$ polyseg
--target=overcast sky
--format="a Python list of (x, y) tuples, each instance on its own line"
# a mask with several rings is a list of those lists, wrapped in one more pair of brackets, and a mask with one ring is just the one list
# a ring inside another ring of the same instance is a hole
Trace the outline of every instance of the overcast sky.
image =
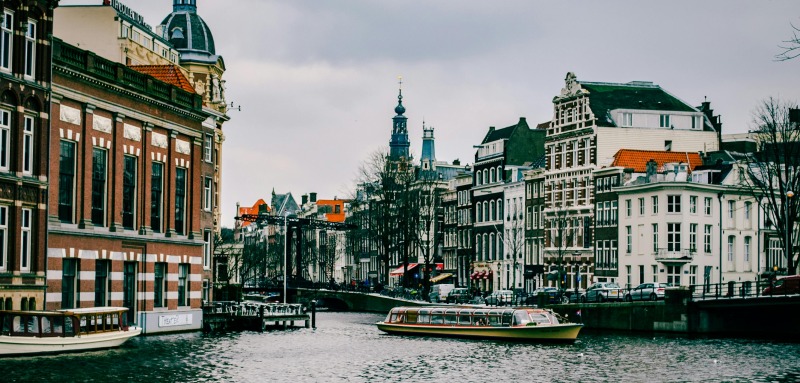
[[(759, 101), (770, 96), (796, 101), (800, 98), (800, 61), (774, 62), (781, 41), (791, 37), (791, 22), (800, 27), (800, 1), (665, 1), (401, 0), (198, 0), (198, 13), (213, 31), (217, 51), (226, 61), (227, 99), (243, 109), (230, 112), (231, 120), (224, 125), (222, 209), (224, 226), (232, 226), (236, 201), (248, 207), (261, 197), (268, 202), (273, 189), (278, 193), (291, 192), (299, 202), (301, 194), (317, 192), (320, 199), (349, 197), (359, 165), (375, 150), (388, 146), (397, 94), (397, 75), (403, 75), (403, 92), (412, 151), (417, 157), (421, 151), (422, 122), (435, 128), (437, 160), (474, 162), (474, 145), (479, 144), (489, 126), (504, 127), (514, 124), (524, 115), (531, 124), (551, 120), (552, 98), (560, 92), (567, 72), (575, 72), (579, 81), (626, 82), (635, 80), (652, 81), (691, 105), (699, 105), (706, 96), (717, 113), (722, 115), (723, 133), (745, 132), (750, 126), (751, 112)], [(171, 0), (123, 0), (155, 27), (171, 12)], [(101, 4), (102, 0), (61, 0), (61, 4)]]

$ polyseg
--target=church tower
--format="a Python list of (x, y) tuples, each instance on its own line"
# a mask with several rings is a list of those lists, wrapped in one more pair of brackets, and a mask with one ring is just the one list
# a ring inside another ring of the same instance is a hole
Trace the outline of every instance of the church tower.
[(423, 120), (423, 127), (422, 150), (420, 161), (422, 170), (425, 171), (431, 171), (435, 170), (435, 164), (436, 160), (435, 153), (434, 128), (431, 126), (426, 127)]
[(394, 161), (405, 160), (409, 160), (409, 143), (407, 127), (407, 117), (404, 116), (405, 108), (402, 104), (402, 76), (399, 82), (400, 85), (398, 99), (398, 104), (395, 108), (396, 115), (393, 119), (393, 127), (390, 144), (390, 160)]

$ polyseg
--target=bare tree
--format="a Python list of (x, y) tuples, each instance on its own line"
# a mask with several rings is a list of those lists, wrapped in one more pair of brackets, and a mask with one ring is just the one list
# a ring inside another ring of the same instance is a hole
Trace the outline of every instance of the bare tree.
[(549, 224), (546, 234), (550, 246), (555, 248), (558, 262), (557, 285), (559, 289), (563, 289), (564, 269), (564, 257), (567, 253), (570, 246), (577, 246), (573, 243), (576, 238), (577, 226), (573, 223), (576, 219), (570, 217), (569, 211), (564, 208), (556, 208), (552, 213), (552, 217), (548, 220)]
[(512, 273), (512, 289), (516, 288), (516, 279), (517, 273), (516, 271), (519, 266), (518, 260), (524, 251), (525, 241), (525, 233), (524, 204), (519, 206), (515, 205), (506, 207), (506, 221), (508, 224), (504, 226), (504, 230), (498, 231), (497, 235), (500, 236), (507, 252), (511, 259)]
[(774, 98), (763, 100), (753, 113), (753, 128), (751, 132), (757, 142), (758, 150), (745, 166), (745, 176), (739, 178), (743, 187), (749, 191), (767, 213), (767, 217), (772, 223), (783, 244), (788, 274), (797, 274), (797, 264), (794, 258), (795, 250), (793, 245), (797, 239), (796, 228), (800, 206), (795, 195), (800, 194), (800, 130), (796, 121), (792, 121), (791, 115), (798, 107), (796, 103), (782, 101)]
[(417, 181), (413, 185), (408, 201), (410, 202), (407, 210), (408, 227), (410, 228), (409, 237), (414, 246), (418, 249), (423, 260), (422, 281), (422, 298), (429, 301), (430, 284), (431, 272), (435, 266), (436, 251), (443, 238), (443, 233), (440, 220), (442, 212), (441, 195), (445, 187), (444, 183), (438, 179), (438, 173), (427, 171), (421, 171)]
[(792, 30), (792, 36), (788, 40), (784, 40), (779, 46), (783, 51), (775, 56), (776, 61), (785, 61), (793, 59), (800, 56), (800, 35), (798, 35), (800, 29), (793, 24), (791, 24)]

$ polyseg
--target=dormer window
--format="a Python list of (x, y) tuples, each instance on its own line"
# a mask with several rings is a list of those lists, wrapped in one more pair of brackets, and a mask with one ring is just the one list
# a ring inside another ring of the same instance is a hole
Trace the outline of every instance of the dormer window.
[(622, 113), (621, 116), (621, 126), (626, 127), (631, 127), (633, 126), (632, 121), (632, 113)]

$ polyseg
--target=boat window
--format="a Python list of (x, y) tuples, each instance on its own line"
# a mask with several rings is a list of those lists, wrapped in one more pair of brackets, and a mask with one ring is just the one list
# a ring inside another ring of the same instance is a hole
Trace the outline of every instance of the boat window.
[(468, 314), (464, 314), (462, 311), (462, 313), (458, 318), (458, 324), (461, 325), (468, 326), (472, 324), (471, 322), (471, 318), (473, 318)]
[(513, 311), (511, 311), (507, 310), (503, 312), (502, 317), (502, 325), (505, 326), (510, 326), (512, 321)]
[(418, 313), (415, 311), (408, 311), (406, 315), (406, 323), (417, 323), (418, 317)]
[(8, 315), (4, 315), (6, 316), (2, 316), (2, 327), (1, 331), (2, 331), (0, 334), (5, 335), (9, 335), (11, 331), (12, 316)]
[(432, 314), (431, 317), (431, 324), (443, 324), (444, 319), (442, 314)]
[(444, 324), (451, 325), (452, 325), (456, 324), (457, 320), (457, 316), (453, 313), (454, 314), (446, 314), (444, 317)]
[(65, 317), (64, 320), (64, 336), (74, 336), (75, 334), (75, 329), (77, 328), (76, 323), (77, 325), (77, 319), (74, 317)]
[(422, 324), (429, 324), (430, 322), (430, 316), (429, 311), (425, 311), (421, 310), (420, 311), (417, 318), (417, 323)]
[(530, 322), (530, 318), (529, 314), (525, 311), (516, 311), (514, 314), (514, 321), (513, 325), (525, 325)]
[(27, 320), (27, 330), (30, 335), (39, 335), (39, 317), (37, 316), (29, 316)]
[(542, 313), (531, 313), (530, 316), (532, 321), (538, 324), (549, 324), (550, 322), (548, 316)]

